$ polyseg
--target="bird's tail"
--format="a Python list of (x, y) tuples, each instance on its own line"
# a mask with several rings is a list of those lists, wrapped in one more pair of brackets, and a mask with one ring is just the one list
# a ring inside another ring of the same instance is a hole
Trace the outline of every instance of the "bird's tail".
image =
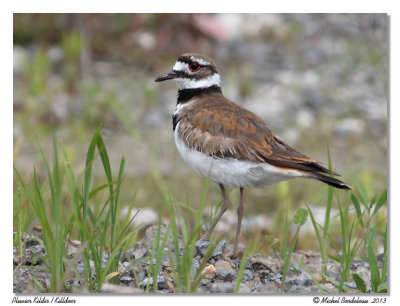
[(309, 171), (303, 173), (305, 174), (304, 176), (305, 178), (314, 179), (322, 182), (339, 189), (350, 190), (354, 189), (352, 187), (352, 186), (345, 183), (335, 178), (325, 175), (321, 173), (315, 172), (307, 172)]

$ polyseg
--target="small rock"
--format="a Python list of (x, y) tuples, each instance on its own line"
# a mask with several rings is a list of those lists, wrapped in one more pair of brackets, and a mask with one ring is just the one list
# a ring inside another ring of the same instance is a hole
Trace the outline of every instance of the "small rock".
[(256, 291), (262, 293), (279, 293), (280, 291), (280, 289), (273, 283), (268, 283), (258, 287)]
[(234, 285), (231, 283), (215, 283), (210, 286), (210, 292), (213, 293), (233, 293), (234, 291)]
[(309, 294), (313, 293), (320, 294), (320, 290), (319, 289), (316, 285), (312, 285), (312, 286), (303, 287), (299, 286), (296, 291), (296, 293), (304, 294), (311, 293)]
[(217, 260), (221, 258), (224, 252), (226, 244), (226, 240), (221, 240), (223, 241), (220, 241), (216, 248), (214, 250), (211, 257)]
[(359, 260), (354, 260), (351, 265), (351, 269), (356, 269), (361, 266), (363, 265), (363, 261)]
[(131, 276), (125, 275), (123, 276), (121, 276), (120, 279), (121, 282), (128, 283), (132, 281), (133, 280)]
[[(149, 208), (133, 208), (130, 212), (130, 218), (133, 218), (135, 215), (134, 221), (133, 219), (132, 225), (138, 227), (144, 227), (144, 228), (158, 223), (158, 218), (157, 214), (153, 209)], [(129, 211), (129, 207), (125, 207), (121, 209), (121, 217), (122, 219), (126, 218), (127, 215)]]
[(134, 247), (127, 250), (125, 256), (128, 256), (129, 258), (137, 260), (145, 256), (147, 252), (147, 250), (145, 246), (144, 246), (142, 242), (137, 242)]
[(251, 261), (252, 267), (255, 270), (268, 270), (271, 272), (278, 273), (279, 271), (279, 267), (282, 267), (281, 260), (280, 258), (276, 257), (269, 256), (264, 258), (265, 257), (253, 256), (249, 256), (249, 261)]
[(331, 278), (336, 279), (334, 280), (339, 281), (340, 279), (340, 275), (337, 273), (331, 271), (327, 271), (326, 275)]
[(219, 276), (223, 278), (224, 282), (232, 282), (235, 278), (236, 272), (233, 271), (223, 270), (219, 273)]
[(191, 269), (190, 273), (192, 278), (194, 278), (195, 277), (200, 266), (200, 262), (198, 260), (194, 259), (192, 263)]
[(380, 262), (382, 264), (384, 258), (384, 254), (382, 253), (381, 253), (377, 255), (376, 258), (379, 264)]
[[(196, 245), (196, 255), (203, 257), (206, 255), (208, 248), (211, 244), (212, 247), (213, 243), (212, 242), (199, 240), (201, 241), (196, 242), (195, 247)], [(226, 244), (226, 240), (221, 240), (214, 250), (211, 256), (211, 258), (215, 259), (216, 260), (222, 258), (223, 253), (225, 249)]]
[[(165, 276), (160, 276), (160, 274), (157, 278), (157, 283), (158, 289), (169, 289), (166, 278)], [(149, 284), (150, 288), (153, 284), (153, 277), (148, 277), (139, 283), (140, 288), (141, 287), (147, 287)]]
[(22, 238), (22, 239), (25, 243), (25, 247), (27, 248), (31, 248), (29, 247), (40, 245), (41, 239), (35, 236), (27, 234), (28, 233), (23, 233)]
[(302, 284), (302, 286), (309, 287), (307, 286), (312, 286), (316, 283), (311, 279), (305, 279)]
[(354, 282), (344, 282), (344, 285), (352, 289), (357, 289), (356, 283)]
[(46, 256), (46, 252), (43, 246), (39, 244), (38, 245), (34, 245), (26, 249), (25, 262), (26, 265), (38, 265), (42, 263), (42, 259)]
[(122, 261), (122, 266), (127, 269), (129, 269), (131, 264), (129, 263), (131, 262), (125, 261), (123, 263)]
[(313, 273), (313, 278), (318, 282), (320, 283), (322, 281), (322, 277), (320, 273), (315, 273), (314, 275)]
[(252, 274), (251, 270), (247, 269), (245, 269), (243, 273), (243, 276), (242, 281), (249, 281), (253, 279), (253, 272)]
[(260, 279), (261, 282), (264, 282), (268, 277), (270, 273), (271, 275), (271, 271), (269, 270), (260, 270), (262, 271), (258, 271), (258, 275)]
[(238, 288), (238, 293), (243, 294), (247, 294), (251, 292), (250, 283), (240, 283), (239, 290)]
[(289, 293), (293, 293), (298, 289), (301, 287), (297, 285), (291, 285), (293, 286), (289, 287), (289, 290), (285, 292)]
[(215, 266), (216, 270), (215, 272), (217, 277), (220, 279), (224, 280), (225, 282), (229, 282), (233, 280), (235, 278), (236, 274), (236, 272), (234, 271), (229, 263), (229, 262), (222, 260), (218, 260)]
[(124, 294), (134, 294), (143, 293), (143, 291), (137, 288), (131, 286), (127, 286), (117, 285), (109, 283), (104, 283), (101, 288), (101, 292), (104, 293)]
[(158, 284), (158, 288), (161, 289), (170, 289), (167, 283), (167, 280), (165, 276), (159, 276), (157, 280)]
[(143, 281), (145, 279), (146, 273), (144, 270), (139, 270), (137, 273), (137, 277), (139, 282)]
[(213, 265), (209, 265), (207, 266), (206, 266), (202, 272), (202, 278), (205, 279), (209, 279), (213, 278), (213, 277), (215, 274), (216, 269)]
[(216, 263), (215, 267), (217, 270), (217, 272), (219, 268), (220, 269), (233, 270), (229, 262), (224, 260), (218, 260)]
[(278, 273), (269, 273), (267, 277), (268, 281), (277, 281), (275, 280), (280, 279), (284, 276), (282, 274)]

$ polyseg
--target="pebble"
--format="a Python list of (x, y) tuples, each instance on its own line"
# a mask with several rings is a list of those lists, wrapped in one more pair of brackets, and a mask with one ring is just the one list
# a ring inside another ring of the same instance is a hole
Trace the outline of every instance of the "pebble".
[(101, 293), (105, 293), (122, 294), (134, 294), (143, 293), (143, 291), (137, 288), (130, 286), (122, 286), (114, 284), (108, 283), (104, 283), (101, 288)]
[[(166, 281), (166, 280), (165, 276), (160, 276), (160, 274), (157, 278), (157, 285), (159, 289), (169, 289), (169, 287)], [(149, 284), (150, 288), (153, 284), (153, 277), (150, 277), (146, 278), (142, 281), (139, 284), (140, 287), (147, 287)]]
[(284, 276), (282, 274), (276, 273), (269, 273), (267, 277), (268, 280), (270, 281), (274, 281), (278, 279), (280, 279)]
[(249, 281), (253, 279), (253, 272), (252, 274), (251, 270), (247, 269), (245, 269), (243, 273), (243, 276), (242, 281)]
[[(196, 255), (203, 257), (206, 255), (208, 248), (211, 244), (211, 247), (213, 244), (208, 241), (204, 241), (200, 240), (201, 241), (197, 241), (195, 245), (196, 249)], [(211, 257), (215, 260), (221, 259), (224, 252), (226, 244), (226, 240), (223, 240), (218, 243), (211, 256)]]
[(139, 281), (140, 282), (144, 280), (145, 279), (146, 273), (144, 270), (141, 270), (137, 272), (137, 277)]
[(202, 278), (205, 279), (210, 279), (215, 275), (216, 267), (215, 269), (214, 265), (210, 265), (206, 266), (202, 272)]
[(355, 282), (344, 282), (344, 285), (352, 289), (356, 289), (357, 287)]
[(42, 259), (46, 256), (46, 252), (43, 246), (39, 244), (35, 244), (26, 249), (25, 256), (25, 264), (28, 265), (35, 266), (33, 265), (38, 265), (42, 263)]
[(336, 279), (334, 280), (339, 281), (340, 279), (340, 275), (338, 273), (330, 271), (327, 271), (326, 275), (331, 278)]
[(273, 283), (269, 283), (262, 285), (260, 282), (260, 285), (256, 287), (256, 292), (265, 293), (279, 293), (280, 291), (280, 289)]
[(209, 290), (210, 290), (211, 293), (233, 293), (234, 291), (234, 284), (230, 283), (226, 283), (224, 282), (222, 283), (215, 283), (211, 285)]
[(221, 279), (227, 282), (231, 281), (235, 278), (236, 274), (236, 273), (231, 266), (230, 263), (224, 260), (218, 260), (216, 263), (215, 267), (216, 269), (215, 273), (218, 279)]
[(123, 276), (122, 276), (119, 278), (121, 282), (129, 283), (130, 282), (133, 280), (131, 276), (125, 275)]
[(305, 279), (301, 285), (306, 287), (311, 286), (312, 286), (316, 283), (311, 279), (306, 279), (306, 281)]
[(194, 259), (192, 263), (190, 274), (193, 279), (195, 277), (200, 266), (200, 262), (198, 260)]

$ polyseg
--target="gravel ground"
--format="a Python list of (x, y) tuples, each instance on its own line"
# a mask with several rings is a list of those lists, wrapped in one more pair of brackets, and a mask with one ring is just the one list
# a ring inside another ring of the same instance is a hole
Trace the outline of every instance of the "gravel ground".
[[(145, 236), (140, 240), (122, 256), (119, 266), (120, 280), (120, 285), (105, 283), (101, 288), (101, 293), (135, 294), (144, 293), (148, 282), (152, 290), (153, 278), (148, 275), (149, 260), (139, 260), (146, 257), (157, 230), (157, 226), (151, 226), (146, 229)], [(50, 285), (50, 274), (46, 271), (43, 259), (46, 255), (40, 239), (32, 235), (24, 234), (23, 239), (26, 244), (25, 259), (22, 263), (17, 256), (17, 252), (14, 247), (14, 280), (13, 284), (15, 293), (33, 293), (46, 292)], [(338, 293), (337, 287), (332, 283), (323, 281), (320, 274), (321, 268), (321, 257), (319, 252), (312, 251), (298, 251), (293, 254), (291, 259), (293, 264), (288, 273), (285, 282), (285, 287), (288, 293), (306, 294), (311, 293)], [(275, 294), (281, 293), (283, 260), (278, 254), (263, 256), (255, 254), (248, 256), (239, 292), (239, 293), (246, 294), (252, 293)], [(241, 259), (229, 257), (234, 247), (222, 240), (215, 249), (203, 270), (198, 293), (233, 293)], [(173, 293), (175, 288), (173, 276), (168, 256), (162, 256), (160, 273), (157, 278), (157, 293)], [(370, 275), (368, 262), (357, 259), (352, 264), (350, 274), (357, 273), (363, 278), (367, 286), (367, 290), (370, 291)], [(210, 243), (198, 240), (192, 268), (194, 276)], [(340, 281), (340, 265), (336, 262), (329, 260), (327, 270), (327, 276), (336, 281)], [(80, 293), (88, 291), (80, 285), (78, 278), (72, 276), (67, 282), (71, 288), (68, 292)], [(359, 293), (354, 282), (344, 282), (349, 289), (348, 293)], [(75, 267), (79, 273), (83, 273), (83, 265), (82, 260), (78, 260)], [(172, 237), (168, 237), (165, 252), (172, 243)], [(161, 238), (165, 233), (166, 225), (161, 227)], [(377, 256), (378, 264), (382, 264), (382, 256)], [(104, 264), (107, 260), (108, 254), (104, 253), (103, 258)], [(139, 282), (135, 282), (134, 270)], [(79, 249), (72, 249), (72, 254)]]

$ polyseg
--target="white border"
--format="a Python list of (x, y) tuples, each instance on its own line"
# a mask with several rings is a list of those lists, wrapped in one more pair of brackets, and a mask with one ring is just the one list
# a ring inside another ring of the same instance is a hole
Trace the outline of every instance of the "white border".
[[(139, 13), (146, 12), (262, 12), (275, 13), (280, 12), (303, 13), (319, 12), (332, 13), (344, 12), (351, 13), (388, 13), (390, 17), (390, 38), (391, 42), (390, 73), (391, 86), (390, 95), (391, 101), (397, 101), (390, 104), (390, 159), (391, 190), (390, 194), (391, 210), (391, 272), (391, 285), (392, 294), (388, 297), (386, 305), (394, 305), (399, 303), (399, 290), (395, 290), (399, 284), (399, 265), (396, 256), (399, 252), (398, 244), (394, 238), (399, 231), (399, 222), (394, 222), (396, 217), (399, 216), (400, 200), (398, 191), (400, 154), (398, 130), (400, 132), (399, 107), (399, 86), (395, 86), (399, 81), (399, 56), (400, 52), (399, 43), (399, 13), (397, 2), (392, 0), (370, 1), (350, 1), (346, 0), (328, 1), (290, 1), (286, 0), (274, 1), (249, 0), (233, 4), (224, 1), (202, 0), (200, 5), (196, 2), (170, 0), (166, 1), (133, 1), (119, 0), (99, 2), (70, 0), (71, 1), (23, 1), (3, 1), (0, 12), (2, 45), (0, 58), (2, 62), (1, 76), (2, 100), (0, 104), (1, 140), (5, 148), (1, 152), (1, 183), (2, 205), (6, 213), (2, 213), (2, 223), (4, 232), (2, 242), (5, 248), (6, 258), (1, 253), (4, 270), (1, 277), (2, 303), (11, 304), (12, 296), (12, 283), (11, 252), (12, 238), (11, 234), (12, 222), (12, 106), (13, 97), (12, 62), (12, 12), (21, 12), (135, 12)], [(132, 303), (138, 305), (152, 302), (175, 305), (203, 305), (215, 299), (217, 303), (233, 305), (237, 303), (243, 303), (245, 299), (250, 299), (252, 303), (259, 305), (273, 305), (286, 302), (298, 305), (313, 305), (311, 296), (220, 296), (152, 296), (102, 296), (77, 296), (78, 303), (82, 305), (109, 305), (115, 301), (119, 304)]]

